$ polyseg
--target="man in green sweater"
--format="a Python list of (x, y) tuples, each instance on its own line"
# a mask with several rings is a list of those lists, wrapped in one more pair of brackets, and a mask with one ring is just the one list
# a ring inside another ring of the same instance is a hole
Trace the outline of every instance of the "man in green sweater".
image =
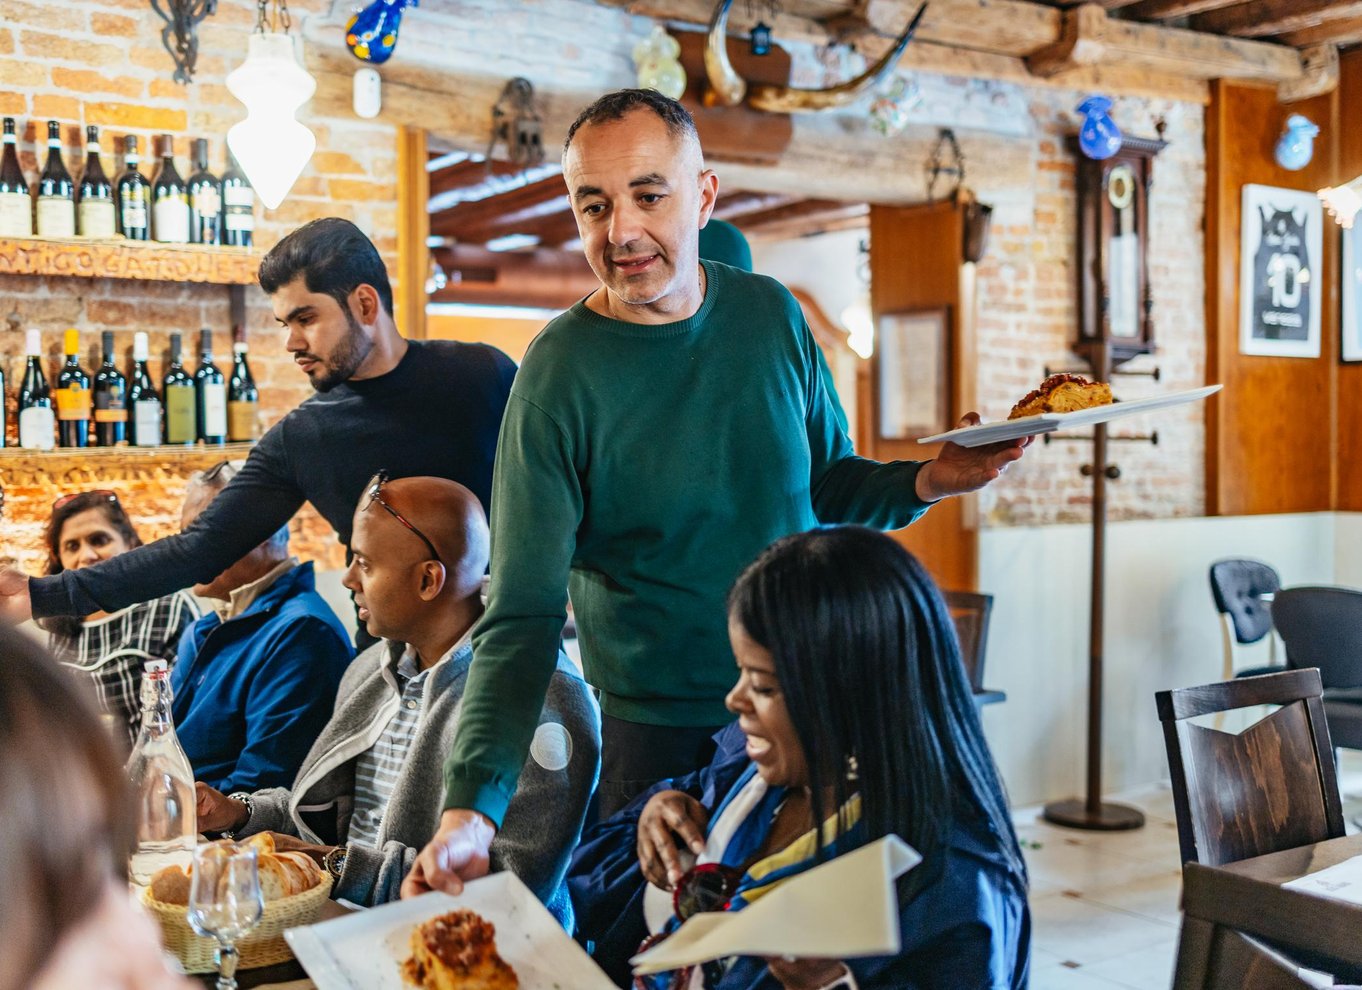
[(970, 450), (947, 444), (935, 461), (882, 464), (858, 457), (836, 420), (817, 368), (816, 346), (796, 301), (777, 281), (698, 258), (698, 237), (714, 206), (718, 177), (705, 167), (693, 122), (684, 107), (649, 90), (629, 90), (606, 95), (584, 111), (568, 132), (563, 171), (587, 259), (603, 286), (547, 326), (530, 347), (515, 381), (500, 434), (493, 484), (491, 587), (488, 608), (478, 628), (459, 730), (445, 771), (447, 792), (441, 827), (403, 884), (404, 896), (435, 888), (457, 893), (463, 882), (487, 872), (487, 850), (509, 802), (553, 672), (570, 589), (587, 680), (599, 693), (603, 716), (602, 817), (659, 779), (694, 770), (708, 761), (710, 735), (731, 719), (723, 703), (736, 675), (726, 632), (725, 595), (739, 571), (774, 539), (824, 523), (853, 522), (887, 530), (908, 525), (938, 499), (982, 488), (1022, 454), (1023, 441)]

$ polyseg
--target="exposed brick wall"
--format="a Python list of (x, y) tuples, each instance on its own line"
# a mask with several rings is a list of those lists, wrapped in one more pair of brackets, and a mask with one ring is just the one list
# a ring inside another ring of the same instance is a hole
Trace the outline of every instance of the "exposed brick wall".
[[(979, 400), (984, 420), (1005, 418), (1013, 402), (1041, 381), (1044, 366), (1064, 371), (1083, 367), (1069, 349), (1077, 334), (1075, 166), (1063, 140), (1076, 129), (1074, 108), (1084, 94), (1039, 88), (1031, 91), (1031, 115), (1036, 133), (1030, 141), (1030, 169), (1006, 183), (978, 187), (979, 198), (996, 206), (987, 256), (978, 267)], [(1160, 369), (1161, 379), (1114, 376), (1115, 393), (1125, 399), (1204, 385), (1205, 359), (1203, 248), (1204, 189), (1204, 117), (1201, 105), (1124, 98), (1118, 101), (1114, 116), (1126, 134), (1154, 137), (1157, 118), (1166, 120), (1169, 146), (1155, 159), (1149, 209), (1148, 256), (1157, 354), (1132, 361), (1122, 370)], [(1156, 428), (1160, 444), (1112, 443), (1108, 458), (1121, 469), (1121, 478), (1107, 486), (1110, 519), (1198, 516), (1204, 513), (1204, 403), (1113, 424), (1112, 435), (1136, 435)], [(1038, 445), (996, 485), (979, 495), (986, 525), (1032, 525), (1089, 520), (1092, 482), (1078, 471), (1091, 460), (1091, 444), (1070, 442)]]
[[(104, 170), (113, 178), (123, 170), (122, 135), (139, 135), (144, 174), (155, 175), (153, 135), (173, 133), (177, 168), (187, 179), (193, 139), (208, 138), (211, 169), (220, 174), (226, 166), (226, 132), (245, 112), (222, 83), (227, 73), (243, 60), (256, 15), (254, 2), (219, 0), (217, 12), (200, 25), (196, 82), (186, 87), (172, 82), (173, 62), (159, 41), (163, 22), (144, 0), (62, 0), (60, 4), (4, 0), (0, 31), (0, 114), (19, 118), (21, 162), (31, 182), (38, 175), (47, 119), (61, 120), (68, 167), (78, 179), (83, 165), (84, 125), (100, 125)], [(82, 331), (82, 359), (88, 370), (98, 363), (99, 331), (115, 330), (122, 364), (126, 372), (135, 330), (151, 334), (153, 378), (159, 383), (170, 331), (185, 334), (186, 365), (197, 366), (197, 329), (212, 327), (219, 367), (230, 366), (228, 290), (222, 286), (32, 277), (0, 277), (0, 359), (13, 391), (23, 370), (24, 328), (41, 329), (51, 371), (60, 359), (61, 331), (74, 326)], [(393, 127), (356, 118), (320, 116), (309, 104), (298, 115), (316, 134), (319, 150), (286, 201), (274, 212), (257, 205), (256, 247), (262, 252), (300, 223), (320, 216), (347, 215), (369, 233), (395, 272), (396, 244), (396, 145)], [(271, 424), (312, 392), (281, 347), (279, 332), (262, 292), (247, 288), (251, 367), (260, 388), (263, 419)], [(1, 550), (36, 572), (41, 559), (38, 536), (53, 495), (45, 490), (9, 492)], [(128, 498), (135, 515), (144, 520), (144, 539), (176, 529), (183, 478), (172, 472), (146, 477)], [(339, 559), (329, 528), (308, 509), (295, 527), (303, 535), (296, 549), (333, 567)], [(293, 31), (308, 14), (330, 13), (332, 0), (292, 0)], [(103, 483), (92, 471), (88, 488)], [(13, 313), (18, 333), (5, 321)]]

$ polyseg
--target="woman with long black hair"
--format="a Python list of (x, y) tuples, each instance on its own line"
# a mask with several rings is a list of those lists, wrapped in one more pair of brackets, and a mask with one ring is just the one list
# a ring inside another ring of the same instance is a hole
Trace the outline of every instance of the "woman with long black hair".
[(898, 883), (902, 948), (896, 956), (849, 960), (736, 958), (639, 983), (668, 990), (818, 990), (835, 987), (1017, 990), (1027, 983), (1030, 927), (1026, 871), (999, 778), (983, 735), (949, 615), (936, 587), (919, 563), (888, 536), (860, 527), (836, 527), (786, 537), (774, 544), (738, 578), (729, 598), (729, 630), (740, 678), (727, 700), (738, 721), (719, 735), (719, 754), (709, 768), (689, 778), (663, 782), (585, 838), (569, 878), (583, 936), (594, 944), (595, 957), (621, 985), (627, 985), (627, 960), (641, 943), (664, 937), (696, 910), (739, 910), (789, 877), (883, 836), (897, 834), (924, 856)]

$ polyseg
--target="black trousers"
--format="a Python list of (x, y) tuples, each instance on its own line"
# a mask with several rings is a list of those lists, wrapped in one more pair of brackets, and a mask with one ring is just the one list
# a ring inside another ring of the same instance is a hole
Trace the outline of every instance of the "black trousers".
[(716, 749), (712, 737), (724, 726), (686, 727), (657, 726), (630, 722), (603, 714), (602, 727), (602, 760), (601, 779), (596, 793), (597, 814), (594, 820), (603, 820), (612, 816), (640, 793), (661, 780), (691, 773), (710, 764)]

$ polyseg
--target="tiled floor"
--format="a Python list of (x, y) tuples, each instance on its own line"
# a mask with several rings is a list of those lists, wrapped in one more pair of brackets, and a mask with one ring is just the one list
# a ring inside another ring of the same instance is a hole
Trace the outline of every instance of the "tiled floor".
[[(1166, 786), (1156, 786), (1111, 797), (1144, 810), (1147, 822), (1144, 828), (1124, 833), (1085, 832), (1053, 826), (1039, 819), (1039, 809), (1018, 810), (1015, 819), (1030, 870), (1033, 929), (1031, 990), (1164, 990), (1170, 986), (1180, 921), (1179, 900), (1181, 881), (1177, 835), (1171, 794)], [(1353, 832), (1352, 819), (1362, 813), (1362, 752), (1343, 751), (1339, 775), (1345, 819)]]

